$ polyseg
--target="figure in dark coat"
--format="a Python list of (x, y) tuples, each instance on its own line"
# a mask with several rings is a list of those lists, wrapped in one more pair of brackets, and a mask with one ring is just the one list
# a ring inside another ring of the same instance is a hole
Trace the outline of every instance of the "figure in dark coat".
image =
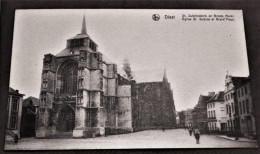
[(199, 142), (200, 138), (200, 130), (197, 128), (195, 128), (194, 131), (194, 135), (196, 140), (196, 144), (197, 144), (201, 143)]
[(190, 135), (191, 136), (192, 136), (192, 132), (193, 130), (191, 126), (188, 130)]

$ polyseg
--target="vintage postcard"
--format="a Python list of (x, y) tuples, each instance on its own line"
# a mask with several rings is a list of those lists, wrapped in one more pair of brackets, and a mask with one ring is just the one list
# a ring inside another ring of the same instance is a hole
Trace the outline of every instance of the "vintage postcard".
[(257, 148), (257, 140), (254, 105), (251, 93), (251, 83), (249, 71), (242, 10), (188, 10), (160, 9), (39, 9), (24, 10), (20, 9), (15, 12), (10, 82), (8, 101), (5, 141), (5, 150), (49, 150), (104, 149), (203, 148)]

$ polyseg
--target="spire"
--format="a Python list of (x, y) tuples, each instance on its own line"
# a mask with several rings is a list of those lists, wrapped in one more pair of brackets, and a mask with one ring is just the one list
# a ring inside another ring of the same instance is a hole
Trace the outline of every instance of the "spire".
[(166, 67), (165, 66), (164, 71), (163, 80), (168, 82), (166, 71)]
[(81, 34), (87, 34), (86, 26), (85, 15), (84, 13), (84, 15), (82, 25)]

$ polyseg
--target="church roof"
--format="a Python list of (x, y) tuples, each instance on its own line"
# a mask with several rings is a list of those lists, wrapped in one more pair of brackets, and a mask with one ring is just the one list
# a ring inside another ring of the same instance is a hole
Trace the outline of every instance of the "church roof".
[(163, 80), (164, 74), (164, 72), (165, 74), (164, 69), (151, 69), (147, 70), (143, 70), (133, 71), (133, 81), (134, 79), (137, 83), (146, 82), (162, 82)]
[(111, 59), (102, 53), (102, 58), (105, 63), (110, 64), (115, 64)]
[(57, 54), (54, 56), (58, 57), (69, 56), (71, 55), (71, 51), (75, 52), (74, 53), (74, 55), (79, 55), (80, 54), (79, 51), (82, 50), (87, 50), (88, 47), (86, 46), (77, 46), (79, 47), (70, 48), (66, 48), (61, 51)]
[(89, 38), (91, 37), (87, 34), (77, 34), (77, 35), (67, 40), (77, 39), (84, 38)]
[(117, 69), (117, 73), (121, 75), (120, 76), (124, 77), (124, 78), (128, 79), (128, 76), (123, 68), (119, 67)]

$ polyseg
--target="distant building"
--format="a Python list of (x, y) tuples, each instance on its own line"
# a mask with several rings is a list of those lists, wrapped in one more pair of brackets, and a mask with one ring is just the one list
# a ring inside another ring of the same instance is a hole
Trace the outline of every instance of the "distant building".
[(178, 111), (179, 118), (179, 122), (180, 120), (179, 125), (178, 127), (180, 128), (184, 128), (185, 126), (185, 111), (180, 111), (179, 113)]
[(22, 114), (21, 132), (21, 137), (34, 137), (35, 135), (36, 117), (39, 105), (39, 99), (38, 99), (34, 97), (30, 96), (23, 101)]
[(180, 123), (179, 112), (176, 112), (176, 126), (179, 127), (180, 125)]
[(8, 118), (7, 122), (6, 129), (9, 130), (18, 135), (18, 138), (20, 138), (21, 126), (21, 122), (22, 108), (23, 94), (19, 93), (19, 91), (11, 88), (9, 88), (9, 93), (7, 107), (7, 112)]
[(143, 70), (145, 71), (134, 72), (135, 75), (134, 80), (137, 82), (134, 86), (134, 94), (132, 95), (133, 101), (133, 125), (134, 131), (144, 130), (148, 129), (169, 128), (176, 128), (176, 115), (174, 102), (173, 95), (170, 84), (167, 79), (166, 72), (162, 70), (157, 70), (155, 71), (151, 70), (147, 72), (149, 70)]
[(220, 132), (225, 133), (226, 131), (226, 125), (227, 123), (226, 118), (226, 114), (224, 102), (224, 93), (225, 92), (221, 91), (217, 93), (205, 103), (207, 103), (207, 108), (208, 126), (208, 130), (211, 132), (216, 132), (216, 133)]
[(197, 104), (194, 108), (192, 113), (193, 115), (193, 122), (194, 126), (199, 128), (201, 131), (201, 133), (204, 133), (208, 131), (208, 127), (207, 112), (207, 103), (206, 103), (209, 99), (215, 95), (215, 93), (213, 92), (209, 92), (207, 96), (201, 95), (200, 94), (199, 99)]
[(193, 123), (193, 112), (192, 114), (193, 109), (189, 109), (185, 110), (185, 127), (189, 128), (187, 127), (193, 127), (194, 126)]

